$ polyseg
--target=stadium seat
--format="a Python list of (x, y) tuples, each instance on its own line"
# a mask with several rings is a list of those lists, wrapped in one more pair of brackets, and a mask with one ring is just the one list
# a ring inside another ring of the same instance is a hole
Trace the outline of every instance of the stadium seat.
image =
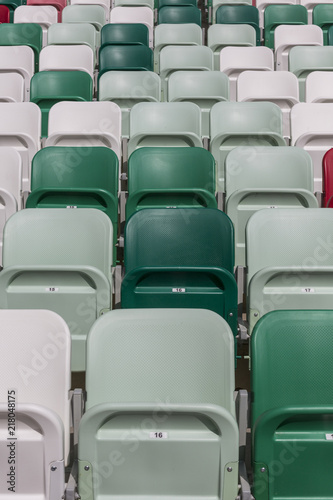
[(290, 24), (295, 25), (307, 25), (308, 16), (306, 8), (302, 5), (280, 4), (271, 4), (266, 7), (264, 14), (264, 31), (265, 35), (264, 40), (265, 46), (274, 49), (274, 32), (277, 26)]
[(323, 158), (323, 202), (322, 206), (325, 208), (332, 208), (333, 206), (333, 166), (332, 160), (333, 150), (329, 149), (325, 154)]
[[(216, 21), (216, 13), (218, 9), (221, 5), (226, 5), (226, 3), (222, 0), (212, 0), (211, 3), (211, 11), (209, 14), (209, 23), (213, 25)], [(252, 5), (252, 1), (250, 0), (228, 0), (228, 2), (227, 3), (233, 5), (233, 4), (242, 5)]]
[(227, 46), (256, 46), (256, 33), (254, 27), (247, 24), (214, 24), (208, 28), (207, 34), (208, 38), (207, 44), (209, 48), (211, 48), (214, 54), (214, 70), (220, 70), (220, 53), (223, 48)]
[(230, 220), (222, 211), (212, 208), (164, 208), (147, 209), (135, 212), (127, 222), (125, 229), (125, 274), (121, 289), (121, 304), (124, 309), (159, 307), (168, 308), (177, 307), (202, 308), (211, 310), (219, 314), (227, 321), (234, 334), (237, 335), (237, 285), (233, 275), (234, 257), (234, 230)]
[(305, 102), (311, 102), (324, 103), (333, 102), (333, 72), (329, 71), (313, 71), (306, 77), (305, 84)]
[[(290, 311), (275, 311), (267, 315), (258, 323), (251, 340), (252, 364), (251, 376), (253, 396), (252, 411), (254, 494), (256, 498), (287, 499), (294, 500), (302, 498), (309, 500), (332, 497), (332, 490), (329, 478), (333, 464), (331, 450), (333, 430), (333, 408), (326, 382), (331, 379), (332, 366), (330, 360), (332, 345), (331, 327), (333, 318), (333, 311), (303, 310)], [(268, 497), (272, 482), (274, 487)]]
[(171, 5), (162, 7), (158, 11), (158, 24), (196, 24), (201, 28), (202, 19), (201, 10), (197, 7), (193, 5)]
[(0, 4), (0, 23), (9, 23), (10, 21), (10, 10), (8, 6), (6, 5)]
[(153, 9), (155, 8), (155, 4), (154, 0), (115, 0), (114, 3), (114, 7), (124, 6), (135, 7), (139, 6), (150, 7), (148, 8)]
[(275, 28), (274, 34), (275, 62), (276, 70), (289, 71), (289, 54), (291, 47), (299, 45), (323, 45), (323, 32), (318, 26), (310, 25), (280, 25)]
[(0, 73), (0, 102), (23, 102), (25, 97), (25, 85), (23, 76), (18, 73), (15, 72), (11, 73)]
[[(259, 22), (260, 28), (264, 28), (264, 14), (266, 7), (267, 7), (272, 4), (274, 5), (278, 3), (274, 0), (256, 0), (256, 7), (258, 8), (259, 14)], [(281, 5), (288, 5), (295, 4), (298, 2), (295, 0), (279, 0), (278, 4)]]
[[(10, 23), (6, 24), (0, 24), (0, 46), (30, 46), (34, 53), (34, 63), (35, 71), (38, 71), (39, 63), (39, 54), (42, 48), (43, 40), (43, 34), (41, 26), (35, 23)], [(16, 49), (17, 52), (20, 49)]]
[(216, 16), (216, 24), (247, 24), (252, 25), (256, 32), (256, 45), (260, 45), (261, 41), (260, 33), (259, 20), (259, 12), (257, 8), (252, 5), (232, 4), (230, 5), (226, 4), (221, 6), (217, 9)]
[(130, 45), (144, 45), (149, 46), (149, 31), (147, 25), (143, 24), (133, 23), (111, 23), (104, 25), (101, 31), (101, 49), (106, 45), (123, 45), (121, 44)]
[(129, 45), (123, 44), (121, 45), (105, 45), (99, 52), (99, 69), (98, 80), (105, 72), (112, 71), (154, 71), (153, 53), (152, 49), (143, 44), (135, 45)]
[(233, 335), (225, 321), (210, 311), (145, 309), (128, 311), (116, 310), (103, 316), (90, 331), (87, 349), (87, 410), (80, 423), (79, 436), (79, 493), (82, 498), (99, 499), (106, 491), (109, 496), (133, 498), (163, 497), (173, 500), (183, 497), (202, 499), (206, 498), (233, 499), (238, 495), (238, 434), (233, 396), (234, 384)]
[(196, 7), (198, 6), (198, 4), (197, 0), (180, 0), (182, 1), (176, 0), (158, 0), (158, 6), (157, 8), (159, 9), (165, 6), (175, 6), (192, 5)]
[[(2, 5), (8, 8), (9, 10), (9, 22), (12, 23), (14, 18), (14, 12), (17, 7), (21, 5), (26, 3), (25, 0), (0, 0), (0, 5)], [(7, 9), (6, 8), (4, 12), (5, 18), (6, 19), (8, 19)]]
[(89, 23), (93, 25), (96, 31), (95, 33), (96, 37), (96, 47), (100, 47), (100, 35), (102, 27), (106, 24), (106, 16), (104, 8), (100, 5), (93, 4), (81, 5), (78, 4), (74, 5), (72, 4), (67, 6), (63, 9), (62, 16), (62, 23)]
[(42, 28), (43, 32), (43, 46), (47, 45), (47, 32), (49, 27), (53, 24), (58, 22), (58, 12), (55, 6), (49, 5), (23, 5), (16, 8), (14, 12), (14, 23), (35, 23), (39, 24)]
[(93, 80), (94, 74), (94, 55), (92, 49), (87, 45), (48, 45), (41, 50), (39, 62), (39, 72), (46, 71), (84, 71), (88, 73)]
[(250, 217), (257, 211), (264, 208), (317, 208), (318, 204), (313, 192), (313, 171), (311, 158), (306, 152), (299, 148), (282, 146), (277, 148), (252, 146), (254, 147), (237, 147), (230, 152), (226, 159), (226, 213), (234, 224), (235, 232), (235, 265), (245, 266), (245, 227)]
[(96, 40), (96, 29), (91, 23), (67, 23), (63, 22), (51, 25), (48, 31), (48, 45), (79, 45), (86, 44), (93, 50), (94, 56), (94, 61), (96, 62), (97, 49)]
[(3, 269), (0, 274), (0, 309), (48, 309), (58, 313), (67, 323), (72, 335), (72, 371), (83, 371), (85, 367), (85, 346), (86, 336), (94, 321), (104, 312), (111, 309), (112, 225), (110, 219), (98, 209), (53, 209), (24, 209), (14, 214), (6, 223), (3, 239)]
[(225, 192), (225, 159), (228, 153), (236, 146), (243, 146), (244, 149), (250, 146), (282, 146), (286, 145), (283, 135), (282, 126), (282, 111), (276, 104), (269, 102), (221, 102), (216, 104), (212, 107), (210, 124), (211, 136), (210, 149), (216, 161), (216, 191), (221, 192)]
[(310, 24), (313, 22), (312, 19), (313, 8), (318, 4), (330, 4), (331, 2), (331, 0), (300, 0), (300, 4), (305, 6), (307, 8), (308, 14), (308, 23)]
[(324, 45), (328, 45), (328, 37), (327, 33), (329, 27), (333, 25), (333, 13), (332, 4), (318, 4), (314, 6), (312, 15), (314, 20), (312, 21), (314, 25), (318, 25), (323, 31), (323, 35)]
[(215, 197), (215, 161), (211, 154), (203, 148), (148, 147), (135, 150), (131, 155), (128, 161), (128, 199), (126, 203), (126, 219), (128, 220), (133, 213), (144, 208), (157, 208), (178, 207), (185, 208), (202, 207), (217, 208)]
[(23, 77), (24, 81), (24, 101), (30, 101), (30, 82), (31, 78), (34, 73), (34, 53), (30, 46), (21, 46), (18, 51), (17, 47), (11, 46), (0, 46), (0, 73), (3, 74), (7, 73), (11, 74), (16, 73)]
[[(26, 499), (38, 498), (42, 499), (61, 498), (65, 490), (65, 468), (69, 463), (70, 423), (70, 399), (69, 392), (71, 385), (70, 372), (70, 333), (64, 320), (53, 312), (45, 310), (0, 310), (0, 317), (2, 333), (0, 342), (1, 358), (1, 396), (0, 409), (2, 458), (6, 460), (6, 468), (0, 480), (0, 495), (4, 498), (9, 495), (17, 496)], [(12, 369), (12, 354), (15, 349), (15, 370)]]
[[(106, 23), (108, 23), (110, 18), (110, 13), (111, 5), (110, 0), (94, 0), (94, 1), (93, 5), (97, 5), (101, 6), (104, 10), (105, 14)], [(71, 0), (70, 5), (92, 5), (90, 0)]]
[(57, 10), (58, 14), (58, 22), (61, 23), (62, 21), (62, 12), (63, 8), (67, 5), (67, 0), (27, 0), (27, 5), (43, 6), (48, 5), (54, 6)]
[(125, 6), (123, 7), (119, 6), (111, 9), (110, 20), (111, 23), (135, 23), (144, 24), (148, 27), (149, 35), (149, 47), (153, 48), (154, 44), (153, 40), (154, 34), (154, 14), (152, 9), (148, 7), (144, 7), (140, 6), (136, 7)]

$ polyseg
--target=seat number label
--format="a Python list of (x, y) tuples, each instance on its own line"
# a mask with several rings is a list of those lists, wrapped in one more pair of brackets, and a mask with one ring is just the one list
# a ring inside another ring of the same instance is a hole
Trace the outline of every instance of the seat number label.
[(303, 288), (302, 291), (302, 293), (313, 293), (315, 292), (314, 288)]
[(69, 205), (65, 207), (68, 209), (75, 209), (78, 207), (73, 205)]
[(186, 291), (186, 289), (184, 288), (172, 288), (172, 292), (175, 293), (185, 293)]
[(56, 292), (60, 289), (57, 287), (47, 287), (45, 290), (48, 292)]
[(168, 433), (166, 432), (157, 431), (155, 432), (149, 432), (151, 433), (149, 435), (150, 439), (167, 439), (168, 437)]

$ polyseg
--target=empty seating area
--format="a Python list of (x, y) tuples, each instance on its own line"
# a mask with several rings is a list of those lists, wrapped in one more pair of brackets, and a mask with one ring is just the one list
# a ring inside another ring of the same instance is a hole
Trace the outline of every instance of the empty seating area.
[(333, 2), (321, 0), (0, 0), (0, 500), (181, 500), (333, 500), (333, 368), (333, 40)]

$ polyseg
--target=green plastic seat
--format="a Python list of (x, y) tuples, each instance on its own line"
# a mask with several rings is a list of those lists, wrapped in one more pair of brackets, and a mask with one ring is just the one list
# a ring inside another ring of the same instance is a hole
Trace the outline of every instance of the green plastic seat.
[(208, 0), (208, 7), (210, 7), (209, 17), (208, 19), (210, 24), (214, 24), (216, 21), (216, 13), (218, 8), (222, 5), (229, 4), (234, 5), (232, 4), (243, 5), (252, 5), (252, 0), (228, 0), (227, 2), (223, 0)]
[(153, 10), (155, 7), (155, 1), (153, 0), (115, 0), (114, 5), (114, 7), (121, 6), (127, 6), (132, 7), (143, 6), (148, 7)]
[(0, 26), (0, 46), (19, 46), (26, 45), (32, 48), (34, 53), (35, 65), (35, 72), (37, 72), (39, 67), (39, 54), (42, 48), (43, 40), (43, 31), (40, 25), (36, 23), (2, 23)]
[(124, 45), (106, 45), (99, 51), (99, 73), (98, 78), (100, 78), (104, 72), (117, 70), (120, 71), (153, 71), (154, 67), (153, 58), (153, 51), (145, 45)]
[(214, 159), (208, 151), (202, 148), (175, 148), (152, 147), (136, 149), (131, 155), (128, 161), (128, 191), (129, 195), (126, 204), (126, 220), (135, 212), (144, 208), (165, 208), (169, 206), (186, 208), (201, 207), (217, 208), (215, 197), (215, 164)]
[(333, 29), (330, 25), (330, 27), (328, 27), (327, 32), (327, 45), (328, 45), (332, 46), (333, 44)]
[(100, 36), (102, 28), (106, 22), (106, 16), (104, 8), (100, 5), (84, 5), (77, 4), (73, 5), (69, 5), (64, 8), (62, 12), (62, 23), (89, 23), (93, 25), (96, 31), (96, 47), (100, 47)]
[(48, 133), (48, 116), (50, 108), (56, 103), (62, 101), (92, 101), (93, 93), (93, 84), (91, 76), (86, 71), (42, 71), (33, 75), (31, 80), (30, 93), (30, 101), (35, 103), (40, 107), (42, 114), (42, 137), (47, 137)]
[(158, 0), (158, 9), (159, 9), (165, 6), (177, 6), (192, 5), (196, 7), (197, 7), (197, 0)]
[(216, 161), (216, 190), (219, 192), (225, 192), (225, 160), (229, 152), (237, 146), (241, 146), (245, 149), (250, 146), (286, 146), (283, 136), (282, 123), (282, 111), (276, 104), (269, 102), (221, 102), (216, 104), (212, 108), (210, 126), (211, 136), (210, 149)]
[(178, 309), (147, 309), (143, 310), (114, 310), (100, 318), (90, 331), (87, 348), (87, 388), (88, 396), (85, 413), (80, 423), (78, 456), (79, 477), (78, 490), (82, 499), (117, 498), (166, 498), (172, 500), (186, 498), (227, 500), (236, 498), (238, 487), (238, 433), (233, 396), (234, 380), (233, 338), (230, 329), (224, 320), (210, 311)]
[(248, 274), (248, 318), (251, 332), (254, 326), (261, 317), (272, 310), (293, 309), (332, 309), (332, 293), (333, 257), (331, 235), (333, 212), (322, 208), (308, 208), (307, 210), (278, 208), (273, 210), (265, 209), (258, 211), (250, 218), (246, 227), (246, 259)]
[(17, 7), (22, 5), (26, 5), (28, 1), (24, 0), (0, 0), (0, 5), (4, 5), (8, 7), (10, 12), (10, 22), (13, 23), (14, 17), (14, 12)]
[(264, 208), (318, 208), (318, 203), (313, 193), (313, 172), (311, 156), (301, 148), (281, 146), (277, 148), (252, 146), (247, 148), (237, 147), (230, 152), (226, 159), (226, 213), (234, 224), (235, 232), (235, 265), (245, 266), (245, 227), (250, 217), (257, 211)]
[(219, 71), (220, 69), (220, 53), (223, 48), (229, 46), (256, 46), (256, 33), (254, 27), (247, 24), (214, 24), (208, 28), (208, 33), (207, 31), (208, 39), (207, 44), (214, 54), (214, 70)]
[(304, 25), (308, 24), (308, 13), (306, 7), (302, 5), (280, 4), (271, 4), (266, 7), (264, 13), (264, 21), (265, 45), (274, 50), (274, 32), (276, 27), (282, 24), (284, 25), (288, 24), (297, 25)]
[(0, 309), (49, 309), (59, 314), (67, 323), (72, 335), (72, 371), (83, 371), (85, 367), (85, 346), (86, 336), (91, 326), (101, 313), (111, 309), (111, 293), (112, 289), (111, 278), (112, 250), (112, 225), (110, 219), (99, 210), (84, 208), (79, 210), (71, 209), (41, 209), (24, 209), (13, 215), (5, 225), (3, 247), (3, 269), (0, 274)]
[(101, 49), (106, 45), (123, 45), (121, 44), (130, 45), (144, 45), (149, 46), (149, 32), (148, 28), (145, 24), (127, 23), (110, 23), (105, 25), (102, 29), (101, 34)]
[(178, 5), (180, 6), (172, 5), (168, 5), (161, 7), (158, 11), (158, 24), (175, 24), (182, 24), (193, 23), (199, 25), (201, 28), (201, 10), (197, 7), (193, 5)]
[(333, 25), (333, 4), (318, 4), (314, 6), (312, 14), (313, 18), (313, 24), (318, 26), (323, 30), (323, 35), (324, 45), (328, 45), (328, 30), (331, 25)]
[(333, 347), (332, 327), (333, 317), (333, 310), (292, 310), (290, 311), (275, 311), (268, 314), (257, 324), (251, 339), (252, 366), (251, 385), (253, 394), (252, 413), (253, 459), (254, 485), (253, 494), (257, 500), (267, 499), (272, 500), (303, 500), (332, 499), (331, 471), (333, 466), (332, 444), (333, 428), (333, 410), (331, 394), (332, 367), (331, 358)]
[(228, 4), (219, 6), (216, 12), (216, 24), (248, 24), (254, 28), (256, 32), (256, 46), (261, 44), (260, 34), (259, 19), (259, 12), (256, 7), (251, 5), (233, 4), (231, 5)]
[(221, 315), (228, 323), (235, 336), (237, 331), (237, 285), (233, 275), (234, 257), (234, 237), (232, 222), (223, 212), (212, 208), (167, 208), (147, 209), (134, 213), (127, 222), (125, 229), (125, 267), (126, 271), (121, 290), (121, 300), (122, 308), (162, 308), (183, 307), (209, 309)]
[(96, 208), (106, 213), (112, 222), (114, 251), (113, 265), (116, 265), (116, 251), (115, 246), (117, 242), (118, 212), (118, 158), (114, 151), (105, 147), (44, 147), (33, 157), (31, 175), (31, 193), (26, 202), (26, 208)]

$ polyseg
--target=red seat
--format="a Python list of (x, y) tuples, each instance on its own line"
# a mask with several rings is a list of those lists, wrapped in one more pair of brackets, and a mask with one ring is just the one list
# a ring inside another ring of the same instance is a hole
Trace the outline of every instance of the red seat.
[(329, 208), (333, 208), (333, 148), (326, 152), (323, 158), (323, 207)]
[(0, 23), (9, 23), (10, 21), (10, 9), (5, 5), (0, 5)]
[(67, 0), (27, 0), (27, 5), (50, 5), (56, 7), (56, 8), (58, 12), (58, 22), (62, 22), (62, 12), (63, 8), (67, 5)]

